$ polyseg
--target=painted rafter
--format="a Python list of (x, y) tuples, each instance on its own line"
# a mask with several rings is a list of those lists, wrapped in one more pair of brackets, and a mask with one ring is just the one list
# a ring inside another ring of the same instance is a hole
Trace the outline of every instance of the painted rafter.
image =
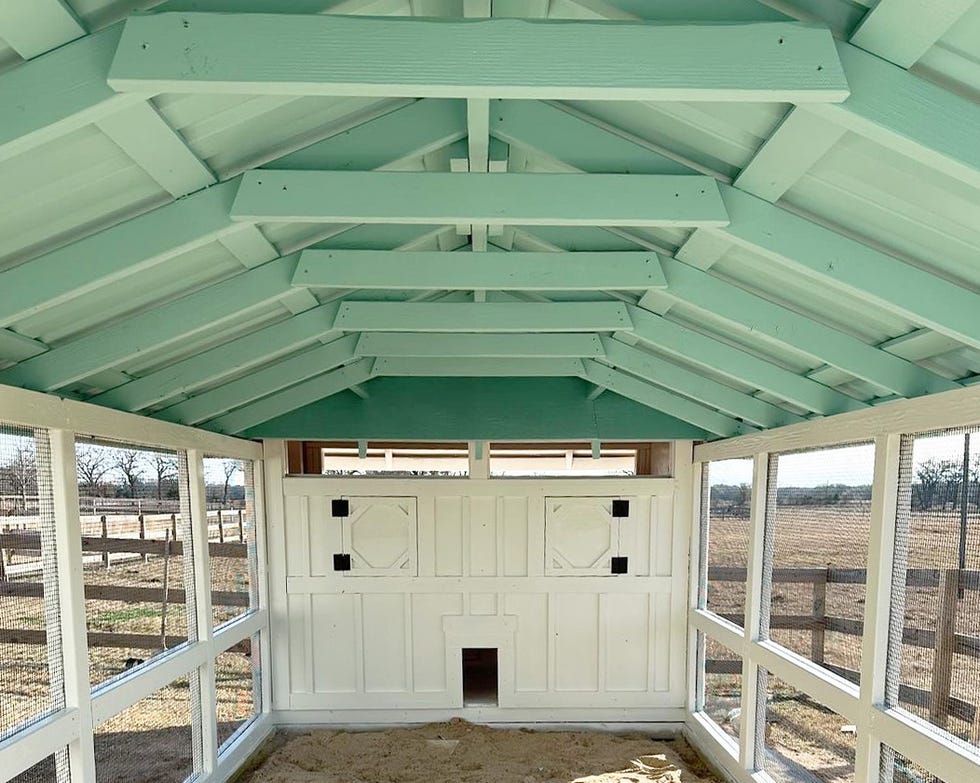
[[(549, 22), (502, 19), (437, 20), (243, 14), (165, 13), (129, 18), (107, 82), (116, 90), (149, 94), (164, 92), (229, 92), (261, 94), (634, 100), (767, 100), (797, 102), (842, 100), (849, 92), (828, 30), (789, 22), (701, 25), (614, 24), (584, 21), (573, 25)], [(392, 67), (390, 41), (399, 41), (398, 66)]]
[[(917, 268), (887, 254), (724, 183), (718, 183), (731, 218), (728, 225), (711, 233), (773, 259), (818, 281), (872, 299), (882, 307), (974, 347), (980, 344), (980, 322), (971, 315), (980, 311), (980, 295)], [(555, 107), (542, 104), (518, 107), (514, 112), (506, 102), (495, 110), (494, 133), (509, 143), (522, 145), (582, 171), (648, 170), (662, 165), (662, 157), (630, 140), (615, 135)], [(838, 259), (847, 259), (847, 263), (834, 263)]]
[(269, 395), (209, 421), (204, 426), (210, 429), (229, 434), (236, 434), (276, 417), (363, 383), (370, 379), (374, 359), (365, 358), (340, 368), (331, 370), (320, 375)]
[(493, 359), (593, 358), (603, 356), (603, 349), (598, 336), (594, 334), (497, 334), (425, 334), (405, 332), (369, 332), (361, 334), (356, 349), (357, 355), (391, 358), (448, 358)]
[(535, 303), (406, 303), (345, 301), (341, 306), (334, 324), (335, 328), (347, 331), (393, 331), (449, 333), (470, 332), (478, 333), (630, 331), (632, 324), (625, 305), (615, 302)]
[(373, 376), (462, 377), (580, 377), (583, 371), (581, 360), (572, 358), (476, 358), (429, 358), (388, 357), (376, 359), (373, 369)]
[(975, 4), (976, 0), (881, 0), (866, 15), (851, 37), (851, 43), (902, 67), (908, 68), (915, 64), (952, 26), (967, 11)]
[(28, 3), (0, 2), (0, 36), (26, 61), (85, 35), (86, 30), (71, 7), (63, 0), (32, 0)]
[(325, 344), (301, 352), (279, 361), (269, 362), (249, 374), (154, 413), (154, 417), (191, 425), (213, 418), (225, 412), (245, 405), (255, 399), (281, 390), (351, 361), (355, 358), (354, 349), (359, 335), (354, 334), (341, 337)]
[(245, 174), (232, 208), (232, 219), (245, 222), (412, 223), (444, 225), (482, 223), (508, 223), (516, 225), (620, 225), (658, 227), (690, 226), (717, 227), (728, 223), (714, 180), (699, 176), (667, 176), (493, 173), (489, 174), (393, 172), (351, 172), (256, 170)]
[(666, 282), (657, 255), (647, 252), (567, 253), (496, 253), (490, 258), (461, 254), (409, 252), (323, 250), (308, 250), (302, 252), (292, 284), (306, 287), (415, 290), (422, 289), (559, 290), (620, 290), (665, 288)]

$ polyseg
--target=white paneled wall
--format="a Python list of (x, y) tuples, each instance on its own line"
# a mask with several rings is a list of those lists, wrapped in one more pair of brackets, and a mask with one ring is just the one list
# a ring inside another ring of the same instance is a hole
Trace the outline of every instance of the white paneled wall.
[[(282, 520), (270, 529), (271, 582), (279, 585), (280, 619), (273, 632), (277, 670), (276, 704), (285, 722), (389, 722), (457, 716), (486, 720), (683, 721), (685, 704), (686, 590), (690, 514), (676, 507), (675, 479), (335, 479), (298, 477), (282, 480)], [(498, 649), (498, 706), (463, 707), (461, 650), (474, 647)], [(348, 500), (349, 516), (334, 517), (332, 500)], [(349, 571), (335, 571), (334, 554), (350, 554)], [(612, 574), (612, 557), (626, 558), (627, 574)], [(628, 500), (625, 517), (612, 515), (612, 500)]]

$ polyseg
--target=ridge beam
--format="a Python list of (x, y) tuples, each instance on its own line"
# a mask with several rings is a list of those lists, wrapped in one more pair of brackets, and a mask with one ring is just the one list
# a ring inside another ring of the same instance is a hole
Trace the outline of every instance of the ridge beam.
[(245, 174), (231, 210), (232, 220), (248, 222), (361, 223), (447, 225), (474, 224), (626, 226), (641, 227), (725, 227), (729, 219), (714, 179), (699, 175), (571, 174), (364, 172), (255, 170)]
[(501, 333), (528, 332), (590, 332), (632, 330), (632, 323), (625, 304), (620, 302), (528, 303), (430, 303), (356, 302), (346, 301), (340, 307), (333, 328), (344, 331), (383, 332), (397, 331), (410, 332), (497, 332)]
[(373, 376), (461, 377), (578, 377), (582, 375), (582, 360), (554, 358), (545, 359), (515, 358), (435, 358), (423, 359), (399, 357), (378, 358), (374, 363)]
[(632, 290), (663, 289), (667, 284), (658, 255), (651, 252), (510, 252), (485, 256), (464, 253), (338, 250), (307, 250), (302, 252), (292, 281), (294, 286), (301, 287), (401, 290)]
[[(850, 92), (829, 29), (792, 22), (763, 22), (697, 25), (588, 21), (569, 24), (545, 20), (475, 19), (362, 18), (357, 16), (193, 13), (161, 13), (128, 18), (107, 81), (116, 91), (149, 94), (184, 92), (289, 95), (663, 101), (767, 101), (797, 103), (844, 100)], [(400, 56), (391, 58), (393, 41)]]
[(391, 358), (442, 358), (499, 359), (592, 358), (603, 356), (603, 349), (598, 336), (594, 334), (425, 334), (402, 332), (369, 332), (361, 334), (355, 350), (358, 355)]

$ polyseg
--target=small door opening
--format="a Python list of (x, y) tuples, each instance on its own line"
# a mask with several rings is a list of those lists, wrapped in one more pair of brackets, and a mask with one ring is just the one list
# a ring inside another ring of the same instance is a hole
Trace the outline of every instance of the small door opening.
[(464, 706), (498, 706), (498, 652), (496, 648), (462, 648), (462, 666), (463, 700)]

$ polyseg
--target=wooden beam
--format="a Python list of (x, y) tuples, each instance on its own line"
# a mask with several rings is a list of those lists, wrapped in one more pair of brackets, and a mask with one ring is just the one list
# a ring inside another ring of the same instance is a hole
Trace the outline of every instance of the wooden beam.
[(603, 337), (602, 342), (606, 355), (600, 361), (681, 394), (732, 416), (766, 428), (801, 422), (803, 418), (770, 403), (763, 401), (640, 349), (628, 345), (613, 338)]
[(0, 372), (0, 383), (23, 386), (41, 391), (48, 391), (62, 387), (146, 353), (199, 334), (249, 310), (263, 306), (292, 292), (290, 282), (298, 256), (284, 257), (209, 286), (197, 290), (169, 303), (102, 328)]
[(213, 184), (216, 180), (214, 174), (190, 149), (179, 134), (166, 122), (149, 102), (141, 102), (97, 120), (96, 125), (105, 133), (138, 165), (159, 184), (174, 197), (180, 197)]
[(728, 321), (742, 331), (803, 352), (877, 386), (907, 397), (949, 390), (958, 387), (957, 383), (842, 332), (673, 259), (661, 258), (669, 288), (660, 295), (675, 297), (701, 310)]
[(804, 377), (773, 363), (639, 308), (630, 308), (630, 315), (634, 322), (634, 336), (658, 350), (759, 389), (807, 410), (826, 415), (868, 407), (866, 403)]
[(362, 334), (356, 348), (357, 355), (394, 358), (472, 358), (477, 359), (508, 358), (540, 359), (547, 358), (578, 358), (603, 356), (603, 349), (598, 336), (593, 334), (445, 334), (394, 332), (368, 332)]
[(209, 429), (230, 434), (238, 433), (283, 414), (338, 393), (370, 379), (374, 359), (362, 359), (352, 364), (327, 372), (251, 403), (210, 421), (204, 425)]
[(154, 416), (165, 420), (192, 425), (215, 417), (224, 412), (235, 408), (346, 363), (354, 358), (354, 347), (358, 338), (356, 334), (342, 337), (326, 344), (293, 355), (280, 361), (270, 362), (237, 379), (208, 390), (155, 413)]
[(657, 254), (646, 252), (599, 253), (496, 253), (489, 257), (462, 253), (378, 251), (308, 250), (302, 252), (292, 284), (307, 287), (421, 290), (485, 289), (500, 290), (627, 290), (663, 288), (666, 284)]
[(436, 225), (483, 223), (507, 223), (519, 225), (612, 225), (654, 227), (695, 226), (716, 227), (726, 225), (728, 219), (718, 195), (717, 185), (711, 178), (698, 176), (668, 176), (487, 173), (331, 172), (254, 170), (245, 174), (231, 213), (234, 220), (253, 222), (400, 223)]
[(976, 0), (879, 0), (878, 4), (867, 13), (850, 39), (851, 43), (904, 68), (911, 67), (975, 4)]
[[(129, 17), (107, 81), (114, 90), (151, 94), (171, 92), (308, 95), (329, 95), (592, 100), (840, 101), (849, 93), (829, 30), (788, 22), (707, 25), (665, 25), (638, 23), (579, 22), (574, 25), (544, 21), (497, 19), (476, 20), (360, 18), (354, 16), (178, 13)], [(392, 41), (397, 42), (398, 60), (391, 59)]]
[(63, 0), (31, 0), (31, 3), (0, 2), (0, 36), (26, 61), (85, 35), (85, 28), (69, 5)]
[(624, 304), (616, 302), (534, 303), (427, 303), (361, 302), (345, 301), (341, 306), (334, 324), (334, 328), (345, 331), (388, 332), (393, 331), (416, 332), (583, 332), (631, 330), (632, 324)]
[(389, 357), (376, 359), (372, 375), (379, 376), (460, 377), (577, 377), (582, 375), (582, 365), (580, 359), (560, 358), (424, 358)]
[(605, 366), (593, 360), (583, 360), (583, 377), (595, 384), (606, 388), (616, 393), (699, 427), (720, 436), (729, 437), (739, 434), (753, 432), (756, 428), (738, 421), (692, 400)]

